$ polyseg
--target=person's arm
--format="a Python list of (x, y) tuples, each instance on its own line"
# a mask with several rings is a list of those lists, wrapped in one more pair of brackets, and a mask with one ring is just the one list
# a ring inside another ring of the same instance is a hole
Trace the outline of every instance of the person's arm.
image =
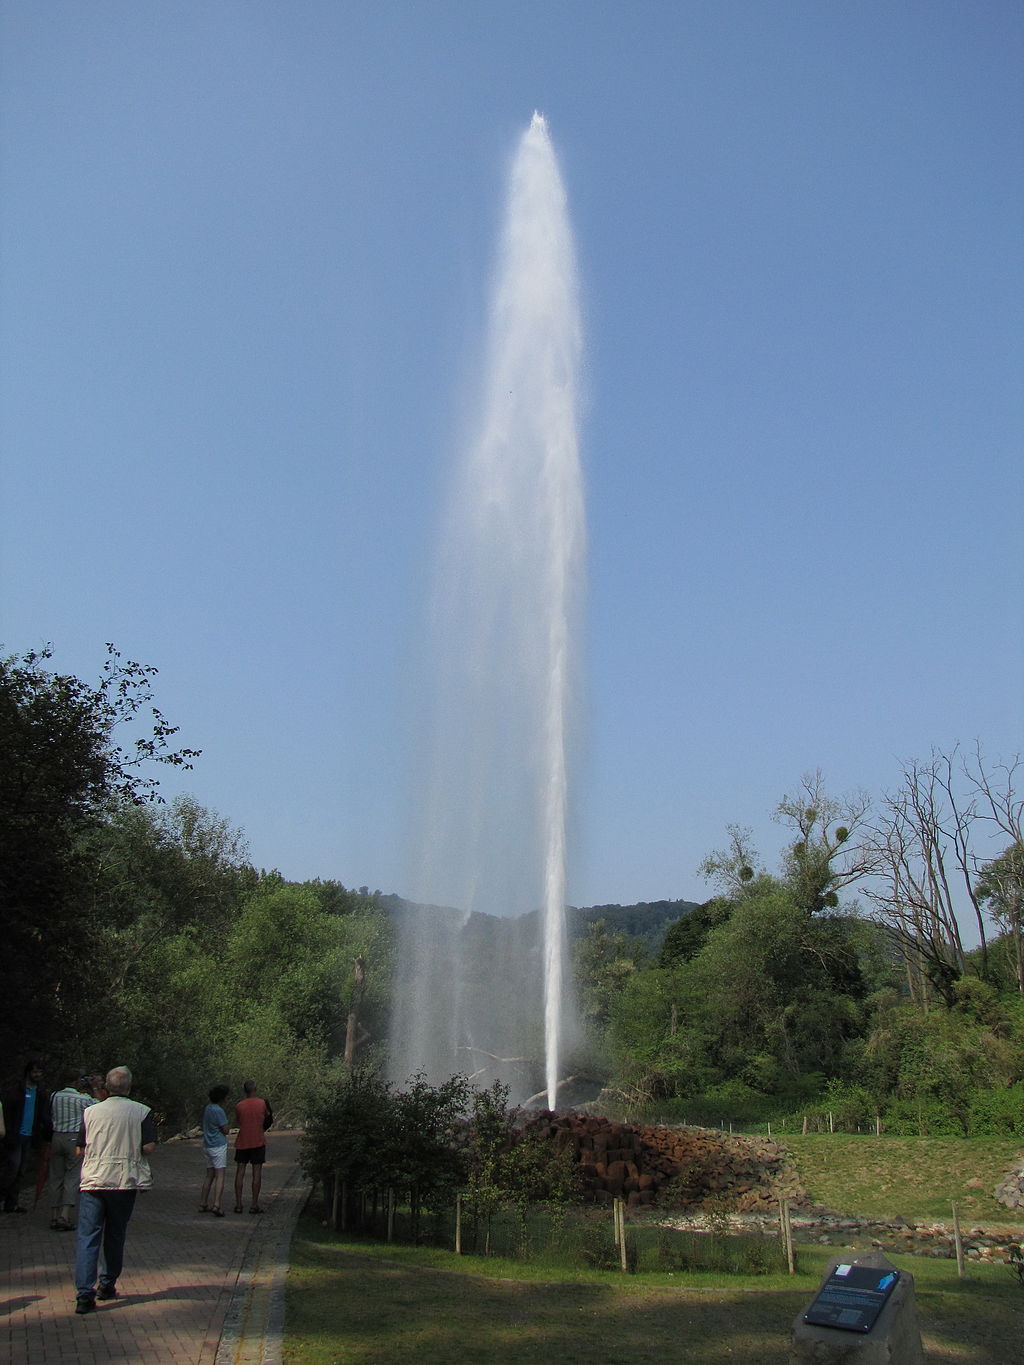
[(154, 1150), (157, 1144), (156, 1137), (156, 1131), (152, 1116), (152, 1111), (148, 1111), (142, 1121), (141, 1130), (142, 1143), (141, 1148), (143, 1154), (148, 1155)]
[(87, 1141), (84, 1111), (80, 1124), (78, 1136), (76, 1142), (76, 1153), (80, 1158), (84, 1153)]

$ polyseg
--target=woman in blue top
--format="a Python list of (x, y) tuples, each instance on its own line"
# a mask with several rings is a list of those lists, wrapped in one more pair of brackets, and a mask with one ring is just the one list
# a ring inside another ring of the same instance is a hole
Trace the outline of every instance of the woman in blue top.
[[(228, 1127), (226, 1114), (222, 1105), (229, 1092), (226, 1085), (216, 1085), (209, 1092), (209, 1102), (204, 1109), (202, 1121), (202, 1137), (203, 1149), (207, 1164), (201, 1196), (200, 1212), (211, 1212), (220, 1218), (224, 1216), (221, 1205), (225, 1175)], [(213, 1200), (210, 1204), (211, 1188)]]

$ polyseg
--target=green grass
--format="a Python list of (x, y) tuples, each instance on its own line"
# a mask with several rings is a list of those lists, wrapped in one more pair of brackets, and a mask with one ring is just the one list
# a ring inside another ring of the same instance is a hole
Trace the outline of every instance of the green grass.
[(803, 1185), (811, 1199), (845, 1215), (881, 1219), (900, 1217), (907, 1221), (951, 1221), (951, 1202), (956, 1201), (962, 1225), (1004, 1226), (1022, 1223), (1021, 1217), (996, 1202), (991, 1193), (1023, 1150), (1019, 1139), (982, 1139), (906, 1138), (823, 1134), (786, 1137), (782, 1142), (793, 1157)]
[[(646, 1271), (630, 1276), (608, 1269), (553, 1269), (551, 1265), (477, 1256), (456, 1257), (447, 1249), (364, 1242), (330, 1233), (308, 1214), (297, 1228), (288, 1283), (284, 1361), (289, 1365), (543, 1365), (553, 1361), (591, 1365), (746, 1362), (756, 1365), (787, 1365), (791, 1325), (810, 1300), (831, 1260), (847, 1252), (839, 1247), (798, 1246), (798, 1276)], [(991, 1192), (1021, 1149), (1015, 1140), (896, 1138), (821, 1134), (785, 1138), (809, 1196), (839, 1213), (866, 1218), (950, 1221), (950, 1202), (957, 1201), (963, 1226), (1014, 1226), (1007, 1210), (993, 1201)], [(1002, 1265), (969, 1264), (967, 1279), (958, 1281), (955, 1262), (892, 1254), (893, 1262), (913, 1277), (927, 1360), (952, 1365), (1008, 1365), (1024, 1356), (1024, 1289)], [(863, 1238), (849, 1243), (850, 1257), (871, 1248)]]
[[(579, 1271), (544, 1280), (522, 1263), (455, 1256), (439, 1250), (355, 1243), (329, 1233), (308, 1217), (299, 1225), (292, 1251), (283, 1360), (289, 1365), (495, 1365), (512, 1360), (525, 1365), (586, 1361), (588, 1365), (659, 1362), (787, 1364), (791, 1324), (810, 1300), (835, 1251), (827, 1248), (800, 1248), (800, 1275), (766, 1277), (738, 1283), (734, 1277)], [(893, 1261), (914, 1277), (923, 1337), (929, 1361), (963, 1365), (1001, 1365), (1019, 1359), (1024, 1322), (1024, 1293), (1004, 1268), (974, 1265), (967, 1281), (957, 1281), (955, 1263), (896, 1256)]]

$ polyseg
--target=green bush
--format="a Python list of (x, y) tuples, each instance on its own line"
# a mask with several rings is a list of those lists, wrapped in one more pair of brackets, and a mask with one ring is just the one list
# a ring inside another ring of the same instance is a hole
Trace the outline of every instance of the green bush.
[(970, 1096), (969, 1107), (970, 1136), (1009, 1136), (1024, 1137), (1024, 1086), (1019, 1082), (1011, 1086), (976, 1091)]

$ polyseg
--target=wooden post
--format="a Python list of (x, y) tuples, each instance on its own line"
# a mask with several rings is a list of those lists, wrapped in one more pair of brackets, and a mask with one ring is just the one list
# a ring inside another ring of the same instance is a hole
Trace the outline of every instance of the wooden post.
[(959, 1279), (965, 1279), (965, 1264), (963, 1244), (956, 1202), (953, 1202), (952, 1207), (954, 1236), (958, 1275)]
[(455, 1230), (455, 1255), (462, 1255), (462, 1196), (460, 1192), (456, 1197)]
[(793, 1276), (796, 1272), (795, 1258), (788, 1200), (780, 1197), (780, 1220), (783, 1243), (787, 1261), (788, 1273)]
[(876, 1114), (875, 1119), (875, 1127), (876, 1137), (881, 1137), (881, 1118), (879, 1114)]
[(771, 1125), (770, 1121), (767, 1121), (767, 1135), (770, 1140), (772, 1135), (771, 1132)]
[(620, 1264), (623, 1272), (628, 1272), (628, 1264), (625, 1222), (625, 1201), (617, 1197), (614, 1202), (614, 1207), (616, 1223), (616, 1238), (620, 1251)]
[(802, 1131), (802, 1135), (806, 1137), (808, 1130), (808, 1116), (805, 1114), (803, 1118)]
[(834, 1132), (834, 1120), (833, 1113), (829, 1110), (828, 1117), (829, 1128), (830, 1134)]

